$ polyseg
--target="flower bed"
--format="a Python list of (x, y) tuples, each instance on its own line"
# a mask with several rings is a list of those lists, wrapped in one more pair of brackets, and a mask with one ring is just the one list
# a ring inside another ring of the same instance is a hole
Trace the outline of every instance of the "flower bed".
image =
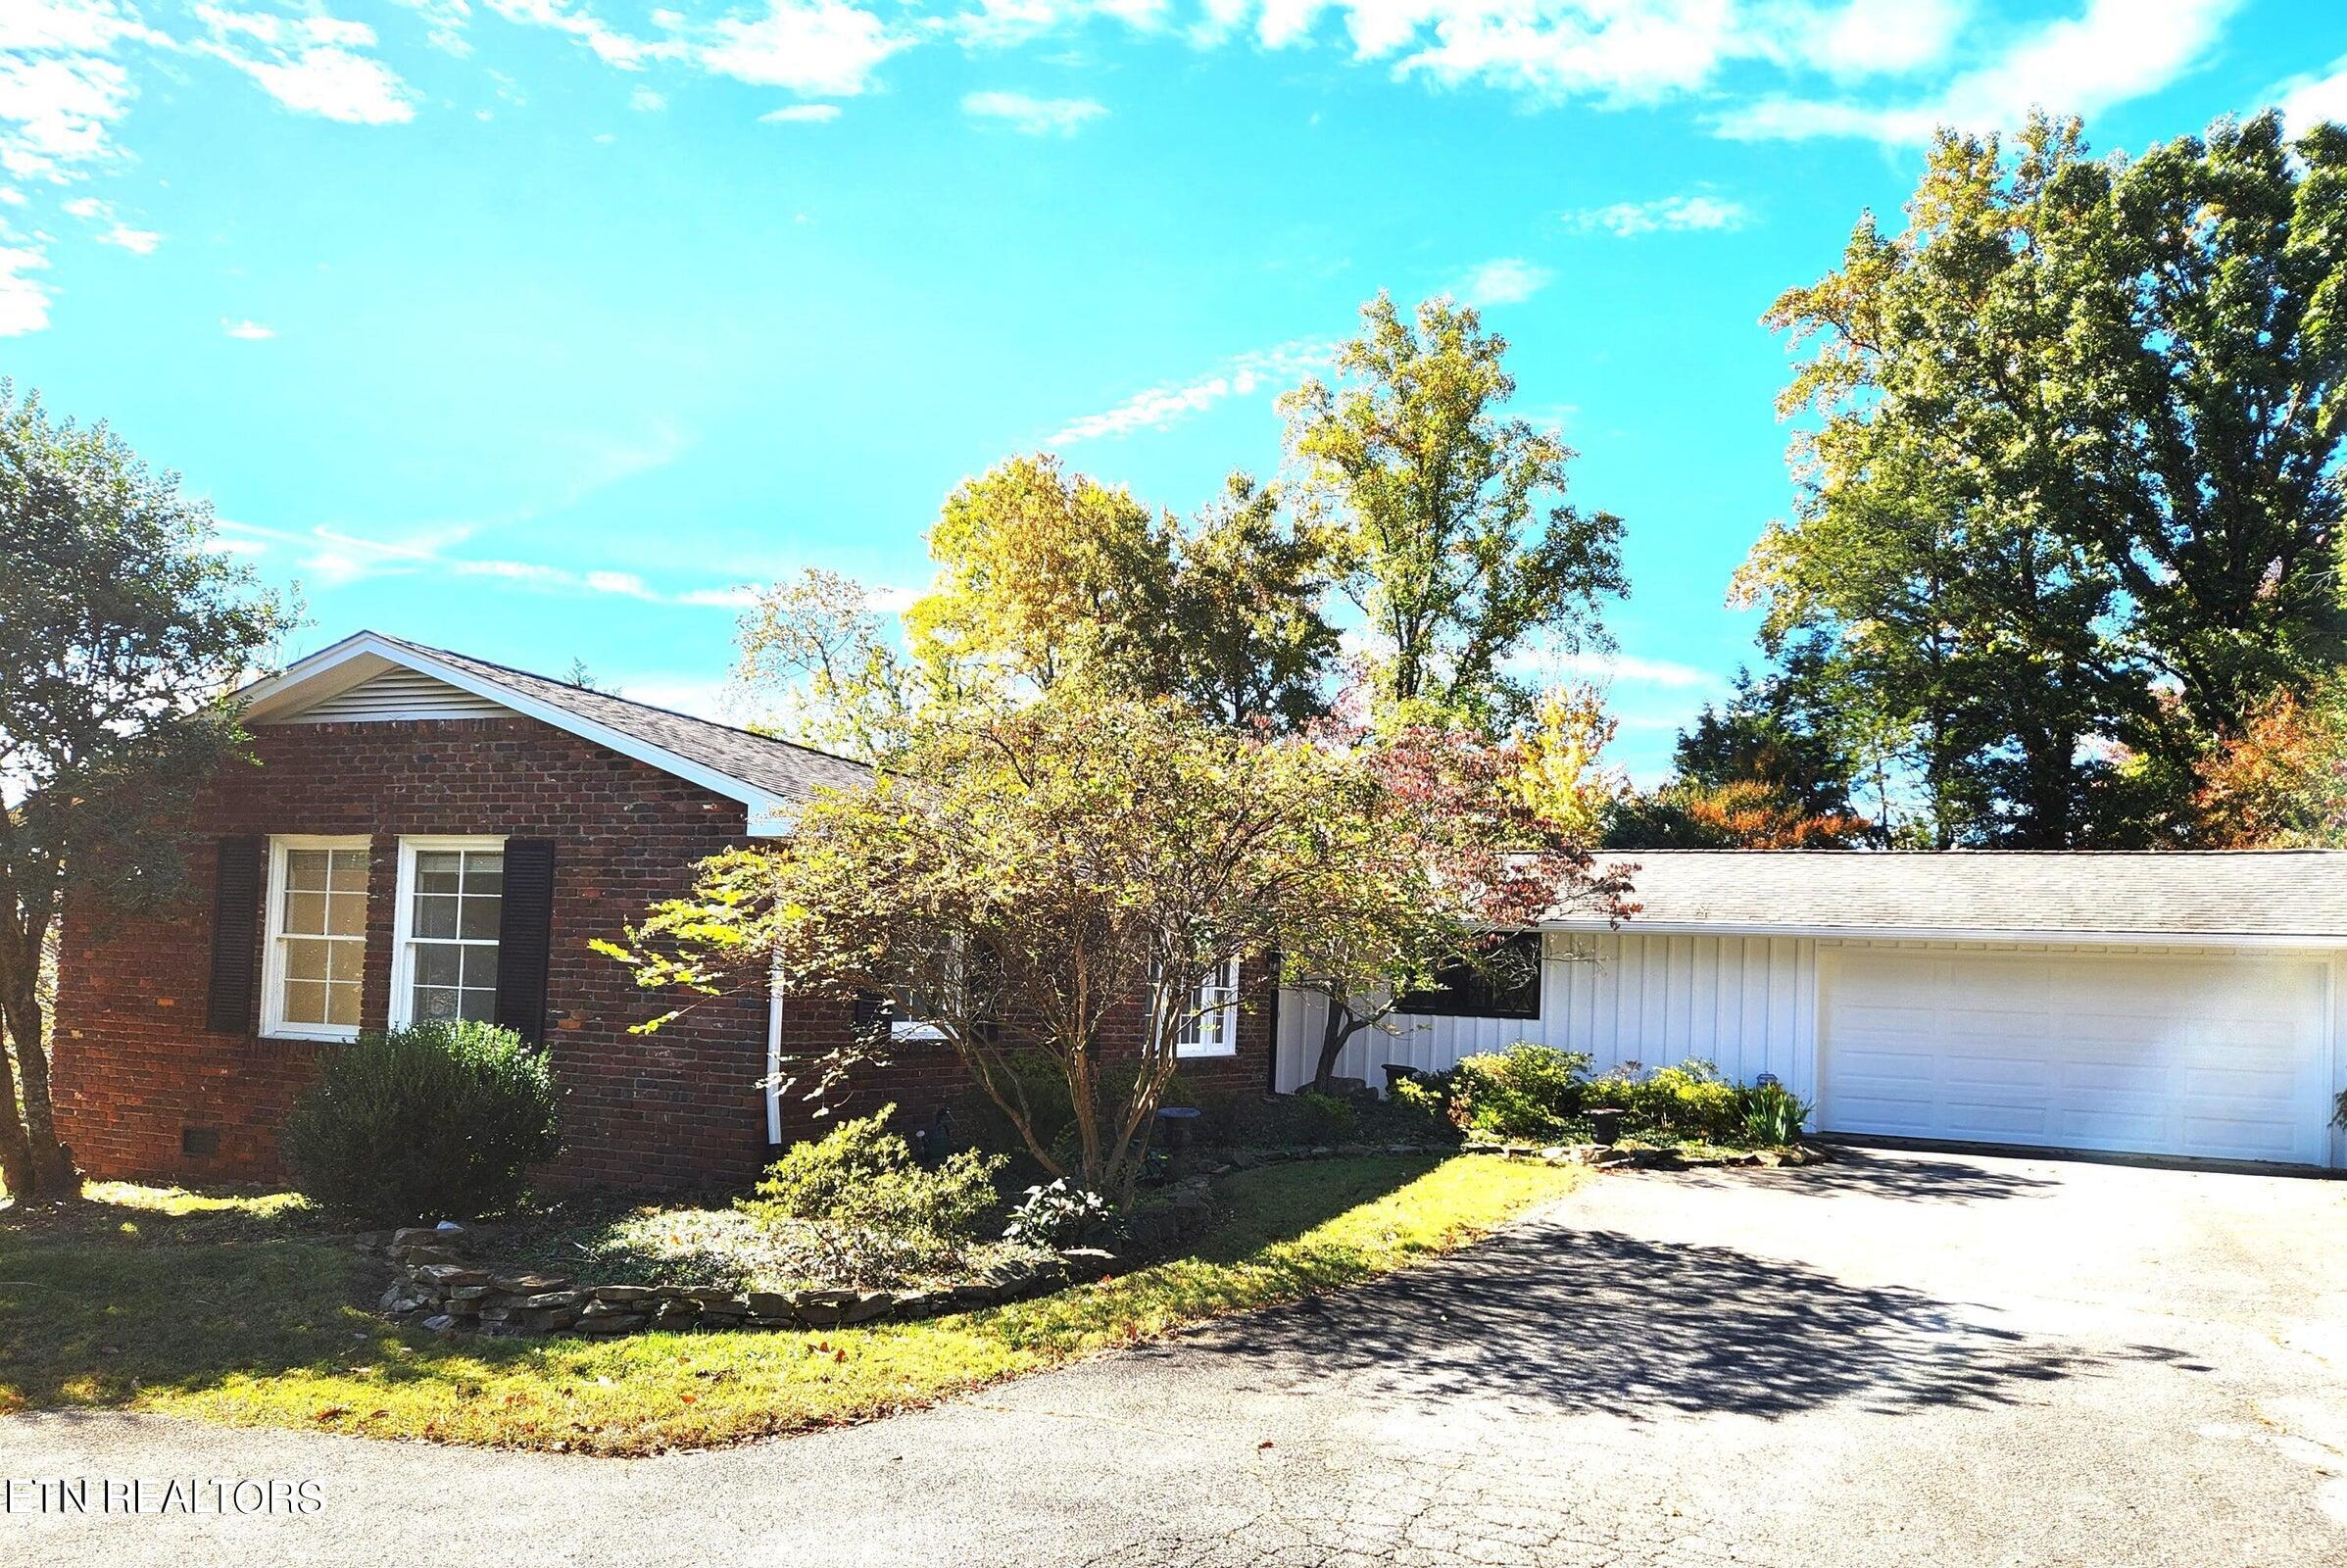
[[(885, 1319), (911, 1319), (1014, 1300), (1117, 1272), (1138, 1258), (1099, 1249), (1006, 1249), (964, 1279), (889, 1290), (819, 1284), (767, 1290), (645, 1281), (590, 1283), (574, 1275), (499, 1263), (475, 1232), (446, 1224), (362, 1238), (362, 1247), (391, 1260), (398, 1276), (377, 1300), (378, 1309), (391, 1318), (445, 1334), (464, 1332), (528, 1336), (563, 1334), (609, 1337), (658, 1330), (827, 1329)], [(1137, 1253), (1173, 1244), (1200, 1228), (1211, 1211), (1206, 1182), (1201, 1177), (1176, 1187), (1169, 1201), (1136, 1211), (1132, 1232)]]

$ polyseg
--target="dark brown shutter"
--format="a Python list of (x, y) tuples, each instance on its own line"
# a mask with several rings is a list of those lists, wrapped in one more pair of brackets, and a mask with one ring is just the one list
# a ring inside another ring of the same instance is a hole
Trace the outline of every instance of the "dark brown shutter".
[(494, 1021), (516, 1032), (525, 1040), (536, 1044), (544, 1038), (554, 884), (554, 844), (552, 840), (513, 838), (505, 846)]
[(257, 931), (262, 894), (263, 843), (258, 837), (224, 837), (217, 841), (210, 974), (207, 998), (207, 1029), (222, 1033), (246, 1033), (252, 1029), (258, 974)]
[(852, 1013), (852, 1027), (858, 1036), (873, 1032), (892, 1011), (888, 999), (877, 991), (858, 989), (854, 994)]

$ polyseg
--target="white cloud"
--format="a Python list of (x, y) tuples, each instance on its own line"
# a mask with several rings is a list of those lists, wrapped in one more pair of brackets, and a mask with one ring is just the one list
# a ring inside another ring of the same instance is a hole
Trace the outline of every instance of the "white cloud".
[(844, 0), (768, 0), (766, 14), (754, 21), (724, 18), (711, 28), (713, 41), (700, 48), (698, 59), (708, 71), (757, 85), (777, 86), (807, 95), (851, 96), (864, 91), (877, 65), (910, 40), (893, 36), (877, 16)]
[(372, 538), (324, 524), (298, 531), (221, 519), (221, 548), (251, 555), (281, 546), (299, 553), (297, 566), (316, 584), (331, 588), (378, 577), (432, 573), (450, 576), (489, 579), (547, 592), (621, 598), (648, 603), (735, 609), (754, 602), (754, 593), (746, 587), (703, 588), (670, 593), (652, 587), (637, 573), (611, 569), (580, 570), (545, 563), (468, 556), (456, 551), (476, 530), (466, 523), (427, 529), (394, 540)]
[(223, 318), (220, 322), (225, 335), (232, 339), (248, 341), (260, 341), (273, 338), (276, 334), (272, 327), (249, 318), (233, 320)]
[(27, 248), (0, 245), (0, 337), (20, 335), (43, 329), (48, 323), (51, 292), (28, 274), (47, 267), (47, 261), (39, 251)]
[(1014, 91), (991, 90), (968, 93), (961, 101), (962, 112), (973, 117), (1002, 121), (1021, 133), (1031, 135), (1071, 135), (1085, 123), (1107, 115), (1105, 106), (1089, 98), (1045, 99)]
[(583, 584), (590, 592), (650, 601), (659, 598), (637, 574), (611, 570), (595, 570), (585, 574)]
[(1600, 230), (1622, 237), (1632, 237), (1659, 231), (1734, 229), (1742, 225), (1749, 217), (1748, 210), (1738, 202), (1702, 194), (1681, 194), (1639, 202), (1624, 202), (1565, 214), (1566, 225), (1584, 233)]
[(1603, 682), (1618, 680), (1681, 689), (1716, 688), (1726, 684), (1719, 673), (1676, 662), (1644, 659), (1621, 653), (1584, 653), (1539, 655), (1541, 662), (1567, 675)]
[(874, 612), (884, 614), (901, 614), (924, 595), (924, 589), (877, 584), (868, 591), (865, 602), (867, 608)]
[(318, 13), (297, 18), (228, 10), (199, 3), (194, 12), (210, 30), (210, 39), (192, 45), (249, 74), (262, 89), (289, 109), (347, 123), (402, 123), (414, 118), (413, 91), (385, 63), (363, 52), (377, 41), (370, 25)]
[(1496, 258), (1473, 268), (1452, 285), (1450, 292), (1466, 303), (1479, 306), (1517, 304), (1528, 300), (1552, 280), (1553, 274), (1550, 270), (1518, 258)]
[(1922, 143), (1942, 123), (1984, 131), (2015, 126), (2036, 106), (2086, 116), (2161, 89), (2206, 60), (2222, 36), (2223, 24), (2244, 0), (2089, 0), (2081, 13), (2032, 26), (1956, 75), (1938, 93), (1892, 104), (1775, 96), (1720, 117), (1720, 133), (1741, 139), (1801, 139), (1824, 136), (1865, 137), (1892, 144)]
[(1813, 11), (1787, 19), (1796, 33), (1804, 59), (1819, 69), (1837, 77), (1909, 72), (1933, 63), (1943, 55), (1966, 21), (1969, 5), (1960, 0), (1853, 0), (1836, 10)]
[(838, 105), (826, 103), (809, 103), (783, 107), (760, 115), (758, 120), (762, 123), (816, 123), (832, 122), (839, 118), (841, 110)]
[(483, 0), (489, 9), (512, 24), (549, 27), (572, 36), (607, 64), (622, 70), (639, 70), (653, 61), (680, 58), (686, 50), (682, 41), (673, 37), (660, 40), (639, 38), (611, 27), (588, 11), (573, 8), (566, 0)]
[(427, 28), (426, 41), (433, 47), (456, 58), (466, 58), (472, 53), (472, 45), (465, 34), (472, 13), (468, 0), (394, 0), (398, 4), (416, 13)]
[(162, 235), (156, 231), (134, 228), (119, 220), (110, 204), (94, 196), (85, 196), (62, 202), (61, 210), (68, 215), (94, 223), (110, 225), (96, 237), (98, 243), (114, 246), (141, 255), (152, 254), (161, 243)]
[(117, 247), (140, 256), (152, 254), (160, 245), (163, 236), (157, 231), (133, 228), (118, 220), (96, 238), (98, 243)]
[(2301, 74), (2277, 84), (2267, 93), (2263, 101), (2281, 108), (2288, 127), (2296, 134), (2324, 120), (2347, 124), (2347, 55), (2331, 62), (2323, 73)]
[(84, 167), (116, 156), (109, 127), (124, 114), (133, 92), (127, 73), (119, 63), (90, 54), (45, 54), (0, 52), (0, 168), (19, 177), (64, 180), (76, 177)]
[(731, 587), (689, 590), (676, 596), (675, 603), (699, 607), (736, 609), (747, 608), (757, 602), (757, 590), (747, 585), (736, 585)]
[(1238, 356), (1214, 371), (1186, 382), (1163, 384), (1136, 394), (1106, 411), (1080, 416), (1045, 438), (1045, 446), (1059, 447), (1105, 437), (1120, 438), (1142, 430), (1160, 430), (1180, 423), (1232, 397), (1249, 397), (1265, 390), (1283, 390), (1294, 380), (1332, 362), (1335, 344), (1302, 340)]
[(647, 88), (639, 87), (632, 92), (629, 99), (630, 110), (645, 113), (655, 113), (664, 111), (667, 106), (667, 99), (662, 93)]

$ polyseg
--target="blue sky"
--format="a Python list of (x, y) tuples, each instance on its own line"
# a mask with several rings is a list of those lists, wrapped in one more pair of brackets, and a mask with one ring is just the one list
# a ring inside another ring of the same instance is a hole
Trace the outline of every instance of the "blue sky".
[(309, 602), (294, 655), (366, 625), (558, 672), (576, 657), (634, 696), (716, 713), (740, 585), (819, 564), (900, 591), (925, 580), (922, 533), (959, 478), (1033, 447), (1186, 513), (1232, 467), (1277, 470), (1276, 393), (1323, 359), (1370, 294), (1466, 296), (1511, 340), (1522, 408), (1578, 448), (1573, 499), (1625, 516), (1634, 598), (1613, 612), (1622, 760), (1651, 778), (1678, 725), (1752, 655), (1752, 617), (1723, 605), (1729, 573), (1789, 496), (1773, 404), (1787, 359), (1755, 319), (1777, 291), (1829, 270), (1861, 209), (1896, 210), (1933, 122), (2009, 125), (2033, 103), (2084, 114), (2099, 150), (2129, 149), (2269, 102), (2347, 120), (2347, 10), (2327, 0), (982, 0), (929, 7), (879, 0), (321, 0), (318, 3), (0, 0), (0, 368), (64, 414), (105, 419), (217, 505), (230, 544)]

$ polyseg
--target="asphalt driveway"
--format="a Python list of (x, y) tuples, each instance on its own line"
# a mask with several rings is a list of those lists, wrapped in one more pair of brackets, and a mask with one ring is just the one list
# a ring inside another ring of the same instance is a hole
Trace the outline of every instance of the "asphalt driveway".
[(180, 1476), (316, 1480), (324, 1507), (307, 1519), (0, 1517), (0, 1561), (157, 1563), (1299, 1564), (2289, 1564), (2347, 1563), (2347, 1183), (1936, 1154), (1877, 1152), (1804, 1172), (1610, 1176), (1479, 1248), (1359, 1292), (1090, 1362), (891, 1422), (714, 1453), (622, 1462), (471, 1452), (298, 1434), (228, 1432), (124, 1415), (0, 1420), (0, 1476)]

